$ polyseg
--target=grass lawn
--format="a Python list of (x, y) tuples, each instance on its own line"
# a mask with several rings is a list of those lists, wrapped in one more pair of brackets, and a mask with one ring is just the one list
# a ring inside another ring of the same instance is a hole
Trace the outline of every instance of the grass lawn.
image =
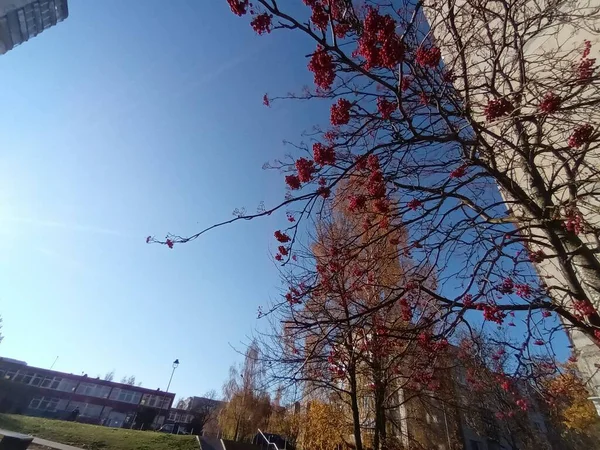
[(173, 435), (148, 431), (139, 431), (90, 425), (71, 422), (16, 415), (0, 414), (0, 428), (7, 430), (28, 434), (56, 442), (92, 450), (200, 450), (195, 436)]

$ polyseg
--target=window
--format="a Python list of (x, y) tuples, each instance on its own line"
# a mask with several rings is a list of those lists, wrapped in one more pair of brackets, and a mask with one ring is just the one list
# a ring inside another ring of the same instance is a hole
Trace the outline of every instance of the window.
[(147, 406), (152, 407), (163, 409), (167, 409), (171, 407), (170, 406), (172, 399), (164, 395), (160, 395), (144, 394), (140, 404)]
[(41, 383), (43, 379), (41, 375), (37, 374), (33, 377), (33, 378), (30, 383), (33, 386), (40, 386)]
[(94, 404), (86, 403), (78, 403), (77, 407), (79, 408), (80, 415), (85, 417), (96, 418), (100, 417), (102, 410), (103, 406)]
[(10, 371), (7, 371), (4, 377), (7, 380), (13, 380), (13, 379), (15, 376), (16, 372), (14, 371), (8, 370)]
[(40, 385), (45, 388), (56, 389), (58, 388), (63, 378), (57, 377), (46, 376), (43, 380)]
[(171, 411), (169, 412), (169, 416), (168, 420), (171, 421), (176, 421), (176, 418), (177, 414), (175, 412)]
[(28, 372), (23, 375), (22, 383), (27, 384), (31, 383), (32, 380), (36, 374), (32, 372)]
[(59, 383), (57, 387), (58, 391), (69, 392), (73, 392), (75, 389), (77, 385), (77, 381), (69, 379), (62, 379)]
[(56, 398), (46, 397), (37, 397), (32, 399), (29, 405), (29, 408), (44, 411), (48, 411), (52, 412), (57, 410), (58, 402), (59, 404), (60, 399)]
[(141, 393), (130, 390), (118, 388), (114, 388), (110, 394), (110, 399), (117, 400), (123, 402), (129, 403), (136, 404), (140, 403), (140, 400), (142, 396)]
[(111, 390), (111, 386), (97, 385), (96, 391), (93, 395), (100, 398), (108, 398)]
[(102, 398), (108, 398), (110, 391), (110, 387), (108, 386), (100, 385), (92, 383), (80, 383), (76, 390), (78, 394)]

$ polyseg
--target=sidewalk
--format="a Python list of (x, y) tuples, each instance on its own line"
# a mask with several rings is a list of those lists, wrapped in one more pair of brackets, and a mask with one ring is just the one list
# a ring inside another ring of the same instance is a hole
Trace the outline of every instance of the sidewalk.
[[(34, 436), (33, 443), (35, 444), (53, 448), (59, 450), (82, 450), (81, 448), (68, 445), (55, 442), (40, 438)], [(4, 432), (9, 433), (13, 433), (8, 430), (4, 430), (0, 429), (0, 436)]]

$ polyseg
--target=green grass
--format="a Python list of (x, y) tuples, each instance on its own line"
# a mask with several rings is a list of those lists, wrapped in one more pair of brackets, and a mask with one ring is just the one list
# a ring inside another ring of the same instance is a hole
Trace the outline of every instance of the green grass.
[(0, 414), (0, 428), (7, 430), (28, 434), (56, 442), (92, 450), (200, 450), (196, 438), (192, 436), (173, 435), (148, 431), (139, 431), (90, 425), (71, 422), (16, 415)]

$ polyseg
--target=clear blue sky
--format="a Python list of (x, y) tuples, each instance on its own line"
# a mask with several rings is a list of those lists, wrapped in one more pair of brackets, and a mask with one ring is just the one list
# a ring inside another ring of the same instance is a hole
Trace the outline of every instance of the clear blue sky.
[(49, 367), (58, 355), (57, 370), (96, 376), (116, 368), (117, 377), (134, 374), (147, 387), (165, 389), (175, 357), (182, 361), (170, 389), (180, 395), (200, 395), (212, 388), (219, 390), (231, 363), (240, 358), (230, 346), (244, 341), (256, 325), (256, 309), (278, 293), (279, 278), (269, 254), (273, 230), (285, 221), (280, 216), (219, 230), (198, 241), (170, 250), (163, 246), (144, 244), (145, 235), (164, 236), (168, 231), (184, 235), (230, 216), (235, 207), (255, 208), (261, 200), (271, 204), (282, 199), (285, 192), (281, 174), (262, 171), (262, 163), (284, 154), (283, 138), (294, 139), (314, 122), (314, 105), (280, 104), (268, 109), (261, 104), (264, 92), (284, 93), (310, 83), (311, 78), (301, 55), (310, 51), (299, 46), (291, 32), (274, 39), (256, 36), (246, 21), (233, 16), (224, 0), (186, 0), (104, 1), (69, 0), (70, 18), (0, 57), (0, 301), (5, 339), (0, 346), (0, 355), (27, 361), (31, 365)]

